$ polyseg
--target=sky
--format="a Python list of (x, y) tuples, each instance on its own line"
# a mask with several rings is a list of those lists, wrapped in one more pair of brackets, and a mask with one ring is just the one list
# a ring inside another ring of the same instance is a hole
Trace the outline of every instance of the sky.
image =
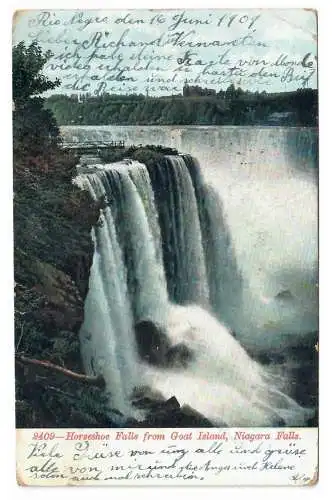
[(54, 56), (45, 67), (45, 74), (51, 78), (59, 77), (62, 83), (55, 93), (91, 93), (97, 95), (104, 91), (114, 93), (148, 93), (153, 96), (181, 92), (184, 82), (217, 90), (224, 89), (232, 83), (246, 90), (274, 92), (291, 91), (303, 86), (317, 88), (317, 68), (316, 17), (312, 11), (301, 9), (260, 9), (238, 10), (220, 9), (215, 10), (91, 10), (19, 11), (14, 19), (13, 43), (37, 41), (43, 49), (52, 51)]

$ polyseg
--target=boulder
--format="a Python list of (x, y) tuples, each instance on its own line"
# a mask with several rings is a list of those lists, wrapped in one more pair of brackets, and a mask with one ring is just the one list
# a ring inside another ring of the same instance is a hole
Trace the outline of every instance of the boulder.
[(291, 292), (290, 290), (283, 290), (274, 296), (275, 300), (282, 301), (289, 301), (293, 299), (294, 299), (294, 297)]
[(148, 414), (144, 423), (145, 427), (177, 427), (213, 427), (213, 424), (206, 418), (198, 412), (187, 405), (181, 407), (175, 396), (162, 403), (160, 403), (158, 408), (153, 408)]
[(170, 347), (166, 354), (167, 366), (174, 367), (187, 367), (190, 362), (193, 358), (193, 352), (189, 348), (189, 347), (182, 343), (177, 344), (177, 345)]
[(143, 320), (135, 325), (135, 332), (138, 349), (140, 357), (147, 362), (157, 366), (172, 367), (187, 367), (189, 363), (193, 358), (193, 352), (183, 342), (172, 346), (165, 330), (162, 326), (156, 324), (149, 320)]
[[(213, 427), (213, 424), (207, 418), (197, 411), (192, 408), (188, 405), (183, 405), (180, 410), (176, 412), (173, 416), (174, 421), (173, 425), (179, 427)], [(224, 424), (220, 424), (219, 427), (228, 427)]]
[(156, 324), (150, 320), (142, 320), (135, 325), (135, 333), (138, 350), (140, 357), (147, 362), (159, 366), (166, 366), (167, 362), (167, 353), (171, 346), (165, 330), (162, 326)]

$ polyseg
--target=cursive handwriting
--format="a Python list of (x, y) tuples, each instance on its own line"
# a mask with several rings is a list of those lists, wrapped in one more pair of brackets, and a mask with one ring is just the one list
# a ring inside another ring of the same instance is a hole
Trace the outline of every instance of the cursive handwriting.
[(137, 93), (148, 90), (149, 94), (182, 93), (184, 82), (190, 85), (198, 85), (219, 90), (233, 83), (240, 86), (252, 86), (265, 89), (277, 82), (285, 88), (307, 86), (314, 81), (317, 70), (317, 60), (315, 54), (307, 50), (297, 55), (280, 50), (275, 40), (266, 38), (264, 26), (264, 13), (228, 11), (135, 11), (93, 14), (88, 11), (32, 11), (27, 20), (27, 41), (35, 41), (52, 50), (53, 56), (46, 65), (45, 70), (50, 77), (61, 79), (63, 91), (87, 92), (93, 95), (99, 95), (105, 92), (114, 93)]
[[(71, 435), (80, 436), (79, 432), (68, 431), (61, 436), (57, 436), (51, 441), (33, 443), (33, 431), (23, 430), (27, 437), (22, 445), (18, 444), (18, 460), (21, 475), (28, 484), (68, 484), (100, 482), (124, 482), (129, 481), (148, 482), (159, 480), (174, 483), (184, 481), (203, 482), (214, 484), (229, 477), (233, 481), (238, 480), (240, 484), (279, 484), (306, 484), (316, 468), (317, 456), (317, 429), (291, 430), (275, 431), (269, 428), (259, 432), (227, 429), (203, 431), (198, 429), (192, 429), (184, 431), (134, 429), (136, 430), (110, 430), (106, 433), (97, 433), (107, 436), (107, 440), (95, 439), (94, 431), (80, 433), (84, 435), (91, 435), (91, 439), (75, 440), (67, 437)], [(151, 437), (158, 435), (158, 439), (147, 439), (147, 435)]]

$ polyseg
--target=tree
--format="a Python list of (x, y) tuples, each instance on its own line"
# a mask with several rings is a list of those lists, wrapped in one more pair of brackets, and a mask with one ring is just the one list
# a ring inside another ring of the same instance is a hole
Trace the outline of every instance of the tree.
[(232, 83), (226, 90), (225, 94), (225, 98), (228, 100), (232, 100), (234, 99), (236, 90), (234, 84)]
[(291, 96), (290, 104), (296, 111), (299, 123), (306, 126), (313, 126), (317, 125), (318, 109), (318, 94), (317, 90), (304, 88), (298, 88), (296, 92)]
[(28, 154), (32, 155), (44, 152), (46, 147), (56, 145), (59, 139), (59, 131), (54, 117), (51, 111), (44, 108), (44, 99), (39, 95), (46, 91), (53, 89), (60, 85), (60, 80), (50, 81), (42, 72), (43, 68), (52, 55), (50, 51), (43, 53), (39, 45), (35, 41), (27, 48), (23, 41), (13, 47), (12, 62), (12, 87), (14, 107), (13, 120), (14, 152), (19, 152), (24, 155)]
[(41, 49), (37, 42), (33, 42), (29, 47), (26, 47), (24, 41), (13, 47), (12, 62), (13, 90), (13, 98), (16, 110), (24, 106), (32, 96), (39, 95), (44, 92), (55, 88), (60, 85), (60, 80), (51, 81), (41, 73), (47, 61), (51, 58), (52, 54), (49, 50), (43, 54)]
[(239, 98), (242, 96), (243, 96), (244, 92), (241, 88), (242, 87), (238, 87), (235, 91), (234, 94), (234, 98), (238, 99)]

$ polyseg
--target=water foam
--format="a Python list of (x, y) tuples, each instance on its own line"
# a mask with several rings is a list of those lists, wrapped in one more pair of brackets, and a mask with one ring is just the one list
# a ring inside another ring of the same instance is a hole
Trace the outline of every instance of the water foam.
[(193, 360), (186, 368), (160, 369), (145, 365), (144, 370), (146, 379), (155, 390), (161, 392), (167, 398), (175, 395), (181, 404), (188, 404), (207, 417), (216, 425), (226, 424), (228, 426), (267, 426), (280, 425), (281, 421), (290, 426), (302, 426), (313, 414), (312, 410), (301, 407), (284, 392), (286, 380), (255, 362), (245, 351), (227, 328), (223, 325), (207, 311), (198, 306), (184, 306), (172, 305), (170, 312), (167, 331), (173, 345), (184, 344), (193, 351)]

